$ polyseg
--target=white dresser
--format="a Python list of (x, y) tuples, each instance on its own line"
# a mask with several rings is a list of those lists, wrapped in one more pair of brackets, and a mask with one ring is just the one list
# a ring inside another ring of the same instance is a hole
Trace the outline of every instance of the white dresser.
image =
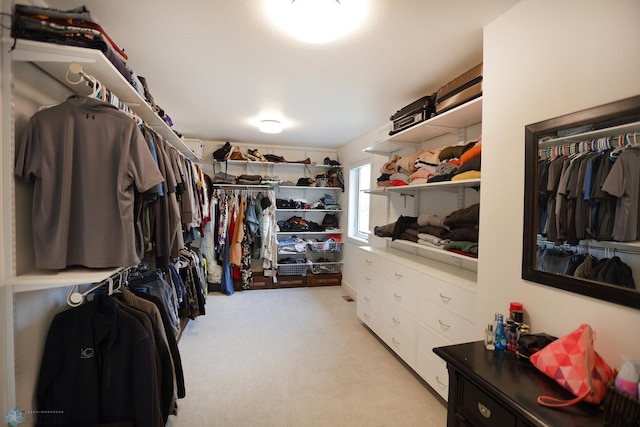
[(476, 273), (444, 264), (395, 249), (383, 248), (361, 247), (359, 253), (359, 275), (357, 297), (357, 316), (434, 389), (446, 400), (448, 395), (448, 375), (445, 362), (433, 353), (433, 347), (481, 339), (474, 324), (476, 300)]

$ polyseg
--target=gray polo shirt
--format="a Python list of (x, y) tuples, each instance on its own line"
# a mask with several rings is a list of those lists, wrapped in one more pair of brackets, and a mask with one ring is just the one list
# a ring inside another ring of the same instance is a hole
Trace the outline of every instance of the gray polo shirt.
[(32, 226), (37, 268), (60, 269), (76, 265), (99, 268), (136, 265), (141, 261), (136, 253), (134, 219), (134, 188), (143, 193), (162, 182), (163, 178), (136, 123), (114, 106), (86, 96), (74, 95), (61, 104), (36, 113), (30, 119), (16, 158), (15, 175), (25, 182), (36, 181), (33, 196)]
[(640, 148), (626, 148), (618, 157), (615, 161), (605, 181), (602, 186), (602, 190), (618, 198), (615, 213), (615, 219), (613, 233), (613, 240), (620, 241), (635, 241), (640, 239), (640, 196)]

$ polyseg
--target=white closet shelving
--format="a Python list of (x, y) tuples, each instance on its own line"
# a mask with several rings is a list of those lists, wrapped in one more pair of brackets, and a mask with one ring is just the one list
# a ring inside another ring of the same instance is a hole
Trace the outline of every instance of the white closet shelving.
[[(80, 64), (84, 72), (94, 77), (105, 86), (150, 126), (162, 136), (175, 148), (186, 157), (194, 161), (201, 160), (156, 113), (150, 106), (99, 50), (19, 39), (6, 41), (5, 46), (11, 45), (9, 56), (12, 62), (30, 62), (73, 91), (87, 90), (84, 85), (75, 85), (68, 82), (66, 77), (71, 63), (75, 62)], [(4, 283), (15, 285), (16, 292), (98, 282), (112, 275), (118, 269), (91, 269), (76, 268), (57, 271), (44, 271), (34, 270), (23, 273), (12, 274)], [(4, 206), (11, 206), (15, 210), (14, 194), (3, 191)], [(15, 242), (15, 230), (12, 234)], [(11, 264), (15, 267), (15, 259)]]
[(120, 73), (110, 61), (99, 50), (34, 41), (17, 39), (11, 55), (13, 61), (25, 61), (33, 63), (73, 91), (77, 91), (79, 85), (70, 84), (65, 77), (69, 66), (73, 62), (78, 62), (82, 67), (84, 72), (93, 76), (115, 94), (150, 126), (166, 139), (179, 151), (188, 158), (197, 161), (203, 160), (196, 156), (194, 152), (156, 113), (146, 101)]
[[(72, 92), (87, 94), (91, 91), (85, 84), (72, 85), (65, 78), (72, 62), (80, 64), (84, 73), (90, 75), (99, 81), (185, 157), (197, 162), (201, 160), (160, 117), (99, 50), (10, 38), (4, 30), (3, 44), (2, 81), (2, 200), (5, 210), (2, 217), (3, 243), (3, 330), (5, 338), (2, 352), (5, 352), (7, 401), (9, 407), (15, 408), (17, 404), (30, 409), (39, 360), (44, 344), (41, 334), (46, 331), (53, 315), (62, 307), (59, 296), (74, 285), (86, 285), (101, 282), (118, 272), (122, 268), (93, 269), (78, 267), (56, 271), (36, 269), (31, 239), (31, 190), (25, 185), (17, 183), (13, 175), (16, 140), (16, 117), (22, 121), (24, 114), (34, 114), (38, 102), (44, 99), (62, 102), (66, 93), (64, 85)], [(22, 315), (25, 306), (31, 309), (28, 327)], [(14, 74), (14, 69), (26, 70), (28, 77)], [(40, 81), (30, 88), (28, 82), (40, 77)], [(37, 73), (36, 69), (22, 64), (31, 63), (43, 72)], [(24, 335), (25, 328), (37, 332)], [(29, 343), (28, 354), (24, 353), (27, 339)], [(51, 84), (55, 80), (63, 85)]]
[[(358, 255), (358, 277), (357, 316), (438, 393), (446, 400), (448, 396), (448, 376), (444, 362), (433, 354), (432, 348), (472, 340), (476, 338), (475, 328), (476, 284), (479, 259), (401, 239), (384, 238), (384, 246), (360, 247)], [(371, 207), (386, 204), (386, 222), (377, 225), (389, 224), (397, 219), (398, 212), (417, 217), (423, 213), (442, 214), (466, 207), (476, 201), (482, 179), (456, 180), (415, 185), (395, 186), (364, 190), (372, 196)], [(390, 157), (400, 150), (417, 149), (423, 144), (431, 148), (429, 140), (445, 134), (458, 134), (458, 143), (466, 143), (467, 128), (482, 122), (482, 98), (480, 97), (382, 140), (364, 149), (367, 152)], [(428, 208), (428, 212), (421, 212), (420, 208)]]
[(466, 103), (395, 134), (364, 149), (364, 151), (376, 154), (387, 154), (392, 153), (406, 147), (416, 147), (423, 142), (448, 133), (458, 133), (461, 128), (480, 122), (482, 115), (482, 97), (479, 97)]
[[(329, 235), (342, 235), (342, 229), (330, 229), (323, 231), (302, 231), (294, 230), (277, 232), (277, 237), (279, 241), (295, 236), (306, 241), (305, 249), (295, 253), (278, 251), (276, 266), (280, 277), (306, 275), (308, 268), (310, 272), (325, 269), (335, 273), (339, 272), (342, 264), (341, 258), (343, 241), (339, 243), (339, 249), (326, 254), (336, 258), (336, 262), (316, 262), (312, 264), (313, 260), (317, 260), (323, 253), (317, 251), (315, 240), (321, 241)], [(305, 177), (316, 178), (316, 173), (321, 173), (333, 169), (342, 169), (342, 166), (334, 166), (321, 163), (308, 163), (264, 162), (248, 160), (228, 160), (224, 162), (214, 162), (213, 168), (215, 172), (222, 171), (236, 176), (242, 174), (277, 177), (280, 182), (296, 183), (299, 178)], [(319, 200), (325, 193), (329, 193), (337, 200), (342, 190), (341, 187), (281, 185), (214, 184), (216, 188), (231, 189), (274, 189), (276, 198), (293, 199), (297, 198), (306, 199), (311, 205)], [(343, 209), (307, 209), (275, 208), (275, 220), (286, 220), (292, 217), (298, 216), (321, 224), (323, 215), (334, 213), (340, 218)], [(295, 149), (290, 152), (283, 148), (285, 158), (306, 158), (323, 159), (326, 155), (335, 156), (334, 152), (321, 154), (313, 151)], [(304, 264), (284, 264), (277, 262), (287, 257), (301, 258), (308, 256), (313, 259)], [(277, 149), (273, 147), (264, 147), (269, 150), (268, 154)], [(267, 155), (267, 150), (259, 152)]]
[[(364, 149), (364, 151), (377, 154), (390, 156), (400, 149), (411, 147), (418, 149), (421, 143), (448, 133), (459, 135), (460, 142), (464, 142), (465, 128), (481, 122), (482, 118), (482, 97), (478, 97), (453, 109), (411, 127), (375, 144)], [(451, 211), (466, 207), (466, 198), (468, 189), (479, 189), (481, 185), (481, 178), (465, 180), (437, 182), (415, 185), (380, 187), (364, 191), (375, 196), (389, 196), (396, 194), (413, 198), (415, 207), (413, 215), (420, 216), (419, 207), (421, 198), (437, 198), (437, 194), (444, 192), (457, 194), (455, 204), (451, 206)], [(406, 249), (414, 251), (420, 250), (427, 254), (448, 255), (458, 263), (464, 261), (476, 266), (479, 259), (426, 246), (405, 240), (397, 239), (392, 242), (390, 238), (387, 238), (388, 246), (402, 246)], [(394, 218), (388, 218), (389, 223)]]

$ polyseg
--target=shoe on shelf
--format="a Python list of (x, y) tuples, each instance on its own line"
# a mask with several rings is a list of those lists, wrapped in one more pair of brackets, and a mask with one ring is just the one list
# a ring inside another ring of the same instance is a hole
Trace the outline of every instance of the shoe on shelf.
[(256, 149), (248, 149), (247, 154), (247, 156), (250, 160), (263, 162), (267, 162), (267, 161), (263, 155)]
[(227, 157), (228, 160), (240, 160), (245, 161), (246, 159), (241, 152), (240, 148), (236, 146), (232, 148)]

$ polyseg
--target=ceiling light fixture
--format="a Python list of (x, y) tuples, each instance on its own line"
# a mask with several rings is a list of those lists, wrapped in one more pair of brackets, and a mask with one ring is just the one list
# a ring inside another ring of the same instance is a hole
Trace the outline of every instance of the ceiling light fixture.
[(359, 27), (364, 20), (367, 11), (366, 0), (265, 0), (268, 12), (277, 26), (304, 42), (319, 44), (329, 42), (346, 35)]
[(281, 122), (276, 120), (261, 120), (258, 127), (261, 132), (266, 133), (270, 133), (274, 134), (277, 133), (281, 133), (283, 128)]

